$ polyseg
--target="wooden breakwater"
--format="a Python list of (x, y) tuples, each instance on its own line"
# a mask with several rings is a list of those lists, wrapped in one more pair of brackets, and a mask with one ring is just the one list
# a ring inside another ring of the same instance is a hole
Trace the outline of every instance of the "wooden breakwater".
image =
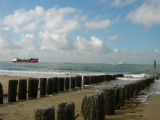
[[(38, 96), (38, 90), (40, 94), (39, 95), (44, 97), (45, 95), (49, 95), (61, 93), (61, 92), (66, 91), (78, 89), (82, 89), (84, 85), (87, 85), (86, 83), (87, 81), (86, 77), (88, 77), (88, 85), (98, 84), (102, 82), (107, 81), (115, 80), (116, 77), (123, 77), (123, 74), (118, 74), (114, 75), (100, 75), (82, 76), (67, 77), (63, 77), (43, 78), (28, 78), (28, 81), (27, 79), (13, 80), (9, 80), (8, 87), (8, 102), (15, 102), (18, 100), (36, 99)], [(3, 104), (3, 87), (1, 83), (0, 84), (0, 104)], [(18, 93), (18, 98), (15, 96), (17, 96)], [(37, 87), (40, 86), (40, 88)]]
[[(128, 100), (136, 96), (140, 93), (140, 91), (144, 89), (152, 83), (154, 82), (155, 78), (156, 77), (149, 77), (151, 78), (147, 78), (129, 84), (114, 86), (116, 87), (106, 87), (104, 88), (99, 92), (95, 94), (91, 95), (84, 96), (84, 98), (82, 102), (82, 107), (81, 109), (83, 117), (91, 120), (93, 119), (90, 118), (96, 118), (92, 120), (104, 120), (102, 119), (106, 115), (114, 115), (116, 110), (120, 109), (121, 107), (125, 106), (125, 100)], [(18, 84), (17, 85), (17, 80), (10, 80), (14, 86), (13, 88), (13, 86), (9, 89), (13, 89), (14, 93), (9, 93), (14, 95), (10, 95), (14, 98), (14, 101), (8, 101), (11, 102), (15, 102), (15, 94), (18, 87), (18, 91), (21, 91), (22, 93), (17, 92), (20, 97), (23, 93), (22, 91), (24, 91), (24, 94), (27, 99), (27, 95), (32, 98), (37, 98), (38, 92), (38, 83), (43, 84), (45, 85), (40, 85), (40, 93), (42, 93), (41, 90), (42, 90), (44, 94), (47, 94), (47, 83), (49, 80), (53, 80), (53, 87), (58, 85), (58, 87), (54, 88), (52, 94), (56, 94), (65, 90), (68, 90), (68, 79), (65, 83), (66, 78), (61, 78), (45, 79), (42, 83), (40, 78), (40, 80), (36, 78), (32, 78), (28, 79), (28, 84), (26, 84), (26, 80), (19, 80)], [(71, 117), (66, 116), (69, 115), (75, 118), (75, 107), (73, 102), (66, 102), (59, 105), (58, 109), (60, 112), (55, 113), (55, 108), (50, 106), (42, 106), (35, 111), (42, 111), (40, 112), (35, 112), (35, 117), (38, 116), (42, 116), (46, 115), (47, 112), (48, 114), (48, 108), (51, 114), (52, 118), (54, 118), (58, 116), (61, 116), (66, 120)], [(120, 77), (123, 75), (96, 75), (98, 76), (93, 75), (93, 77), (89, 76), (88, 76), (87, 80), (91, 82), (91, 84), (96, 84), (104, 81), (108, 81), (115, 80), (117, 76), (118, 77)], [(76, 84), (76, 77), (70, 77), (69, 80), (69, 88), (73, 90), (75, 89), (73, 88), (79, 88), (85, 85), (85, 81), (84, 77), (80, 76), (78, 76), (78, 81)], [(0, 95), (2, 99), (3, 97), (3, 91), (1, 83), (0, 85)], [(45, 116), (40, 118), (34, 118), (37, 120), (44, 120)], [(26, 94), (26, 90), (28, 87), (28, 94)], [(29, 96), (29, 89), (31, 93), (31, 96)], [(24, 89), (23, 89), (19, 86), (23, 86)], [(10, 82), (9, 81), (9, 86), (11, 86)], [(65, 115), (64, 117), (64, 113), (68, 113)], [(9, 92), (12, 91), (13, 90), (9, 90)], [(45, 110), (42, 112), (43, 108)], [(67, 89), (64, 87), (67, 86)], [(83, 77), (83, 81), (82, 83), (82, 79)], [(56, 90), (55, 92), (54, 90), (55, 88)], [(19, 98), (18, 96), (18, 100), (20, 100)], [(24, 82), (19, 82), (22, 81)]]
[[(148, 78), (141, 80), (128, 84), (123, 85), (119, 85), (115, 87), (105, 87), (100, 91), (94, 94), (90, 95), (85, 95), (82, 101), (81, 110), (82, 115), (84, 120), (105, 120), (105, 115), (114, 115), (116, 110), (120, 109), (120, 108), (125, 106), (125, 101), (128, 100), (129, 100), (134, 97), (139, 95), (140, 91), (144, 89), (154, 82), (155, 78), (156, 77), (151, 77), (149, 78)], [(60, 120), (75, 120), (75, 109), (74, 102), (63, 102), (59, 104), (57, 109), (57, 113), (50, 112), (52, 115), (47, 116), (48, 119), (47, 120), (55, 120), (55, 119)], [(46, 113), (47, 110), (42, 110), (47, 108), (45, 107), (47, 106), (39, 106), (36, 108), (35, 115), (35, 120), (46, 120), (46, 119), (44, 119), (47, 112)], [(48, 107), (48, 112), (49, 110), (54, 111), (53, 108), (56, 109), (53, 107)], [(44, 111), (40, 114), (39, 115), (39, 111)], [(44, 116), (40, 119), (38, 118), (41, 116)], [(38, 113), (38, 117), (37, 115)]]

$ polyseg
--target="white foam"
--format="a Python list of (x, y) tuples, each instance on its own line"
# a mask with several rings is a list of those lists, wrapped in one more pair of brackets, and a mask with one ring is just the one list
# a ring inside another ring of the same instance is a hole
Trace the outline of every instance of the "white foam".
[(131, 77), (138, 78), (142, 78), (146, 76), (150, 76), (147, 74), (143, 73), (141, 74), (125, 74), (124, 77)]

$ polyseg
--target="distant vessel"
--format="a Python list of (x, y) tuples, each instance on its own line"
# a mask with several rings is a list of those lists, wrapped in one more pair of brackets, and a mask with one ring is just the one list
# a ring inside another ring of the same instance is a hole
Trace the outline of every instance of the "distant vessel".
[(124, 65), (126, 63), (122, 62), (118, 62), (120, 63), (117, 63), (117, 65)]
[(14, 60), (11, 61), (14, 63), (38, 63), (38, 58), (34, 58), (26, 59), (21, 59), (16, 57)]

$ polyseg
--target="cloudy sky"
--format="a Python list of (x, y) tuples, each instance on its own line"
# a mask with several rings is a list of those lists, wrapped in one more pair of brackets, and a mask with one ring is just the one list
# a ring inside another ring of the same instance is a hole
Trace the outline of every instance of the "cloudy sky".
[(160, 64), (160, 0), (0, 0), (0, 61), (9, 61), (16, 57), (23, 58), (38, 57), (41, 62), (63, 62), (108, 63), (115, 63), (119, 62), (134, 63), (152, 64), (154, 59)]

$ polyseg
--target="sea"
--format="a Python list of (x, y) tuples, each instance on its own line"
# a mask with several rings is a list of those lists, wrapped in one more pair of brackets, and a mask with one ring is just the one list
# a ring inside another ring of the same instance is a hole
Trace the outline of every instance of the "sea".
[[(11, 76), (31, 77), (40, 78), (60, 77), (71, 76), (82, 75), (80, 76), (89, 75), (94, 75), (113, 74), (124, 74), (124, 77), (120, 77), (113, 81), (108, 82), (104, 82), (98, 85), (99, 86), (112, 86), (121, 85), (139, 80), (144, 78), (145, 77), (156, 75), (160, 73), (160, 65), (157, 65), (155, 69), (153, 64), (129, 64), (121, 65), (113, 64), (93, 63), (78, 63), (58, 62), (50, 62), (30, 63), (13, 63), (9, 61), (10, 62), (0, 62), (0, 75)], [(141, 101), (146, 101), (149, 96), (155, 95), (159, 95), (160, 93), (160, 79), (156, 79), (154, 83), (149, 86), (148, 88), (143, 91), (143, 95), (141, 95), (137, 98)]]

